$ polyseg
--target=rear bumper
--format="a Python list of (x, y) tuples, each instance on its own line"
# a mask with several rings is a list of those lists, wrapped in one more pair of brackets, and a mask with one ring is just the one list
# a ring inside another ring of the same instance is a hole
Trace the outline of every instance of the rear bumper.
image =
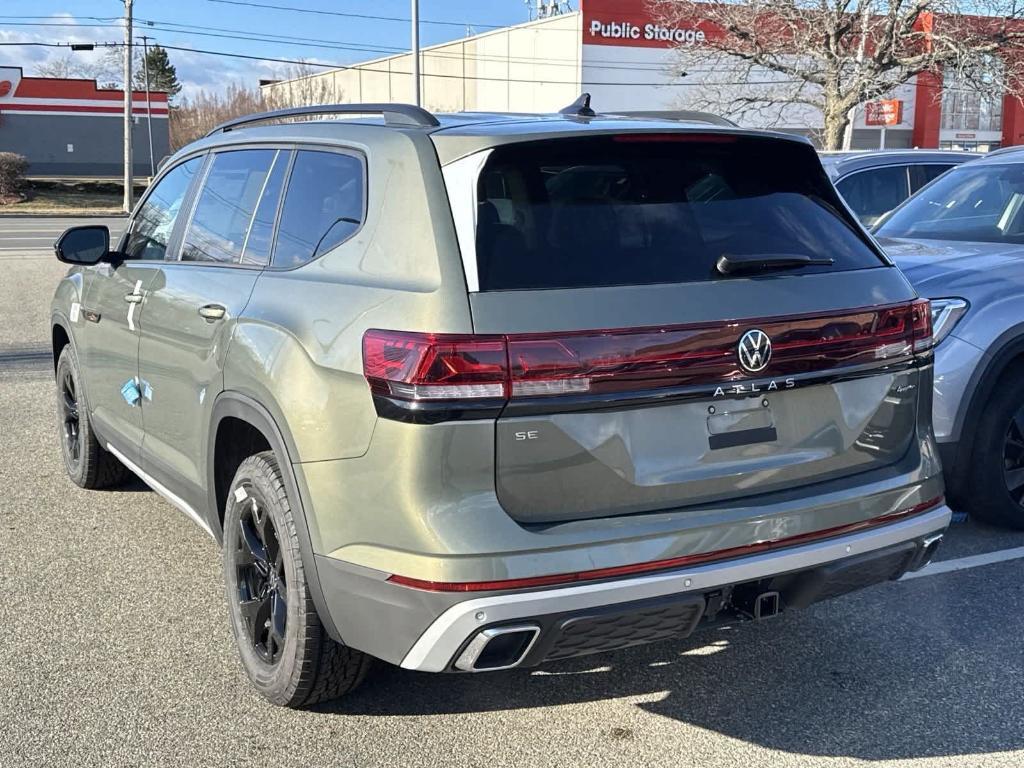
[(914, 517), (876, 528), (827, 540), (736, 559), (640, 577), (548, 589), (495, 594), (452, 603), (429, 624), (401, 660), (402, 668), (438, 672), (471, 667), (465, 652), (481, 632), (513, 626), (524, 631), (523, 652), (511, 666), (521, 666), (689, 634), (705, 616), (710, 617), (722, 608), (715, 600), (759, 610), (758, 595), (778, 593), (778, 606), (801, 607), (817, 601), (895, 578), (926, 563), (939, 536), (950, 522), (951, 511), (944, 504)]

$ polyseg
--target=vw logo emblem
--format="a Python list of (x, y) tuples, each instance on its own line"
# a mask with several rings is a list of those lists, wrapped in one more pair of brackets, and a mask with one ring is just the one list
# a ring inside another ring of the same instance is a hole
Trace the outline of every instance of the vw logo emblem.
[(772, 355), (772, 345), (769, 336), (760, 329), (750, 329), (742, 335), (737, 345), (737, 352), (740, 365), (746, 371), (750, 373), (756, 373), (765, 369), (768, 365)]

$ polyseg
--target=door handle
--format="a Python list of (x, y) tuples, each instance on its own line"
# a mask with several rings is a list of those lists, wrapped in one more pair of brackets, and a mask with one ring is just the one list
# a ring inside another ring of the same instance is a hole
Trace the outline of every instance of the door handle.
[(124, 299), (128, 304), (139, 304), (143, 301), (143, 296), (135, 293), (125, 294)]
[(221, 319), (226, 315), (226, 309), (224, 306), (215, 304), (209, 304), (203, 306), (198, 309), (198, 313), (209, 322)]

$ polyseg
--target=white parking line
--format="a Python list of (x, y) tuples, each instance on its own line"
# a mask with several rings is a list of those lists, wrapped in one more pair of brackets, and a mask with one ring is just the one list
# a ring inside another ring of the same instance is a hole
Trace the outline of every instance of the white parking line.
[(1024, 558), (1024, 547), (1018, 547), (1009, 549), (948, 560), (934, 562), (919, 571), (907, 574), (900, 579), (901, 581), (953, 572), (1016, 559)]

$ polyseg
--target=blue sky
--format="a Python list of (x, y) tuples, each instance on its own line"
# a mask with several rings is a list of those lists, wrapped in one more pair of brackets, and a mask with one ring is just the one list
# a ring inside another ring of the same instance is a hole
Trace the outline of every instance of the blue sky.
[[(135, 0), (136, 34), (147, 34), (161, 44), (277, 58), (345, 64), (386, 55), (409, 46), (410, 27), (406, 22), (258, 8), (219, 0)], [(112, 42), (120, 40), (123, 34), (116, 20), (124, 12), (121, 0), (0, 0), (0, 43), (77, 41)], [(527, 8), (523, 0), (420, 0), (421, 42), (426, 45), (465, 36), (469, 24), (474, 33), (527, 20)], [(171, 50), (170, 55), (188, 96), (202, 90), (219, 90), (232, 81), (252, 86), (258, 78), (282, 76), (288, 65)], [(410, 0), (253, 0), (256, 4), (290, 6), (311, 10), (409, 18)], [(0, 45), (0, 65), (22, 66), (28, 76), (40, 62), (67, 55), (69, 49)], [(252, 36), (288, 36), (299, 40), (252, 40)], [(74, 54), (85, 58), (96, 54)]]

